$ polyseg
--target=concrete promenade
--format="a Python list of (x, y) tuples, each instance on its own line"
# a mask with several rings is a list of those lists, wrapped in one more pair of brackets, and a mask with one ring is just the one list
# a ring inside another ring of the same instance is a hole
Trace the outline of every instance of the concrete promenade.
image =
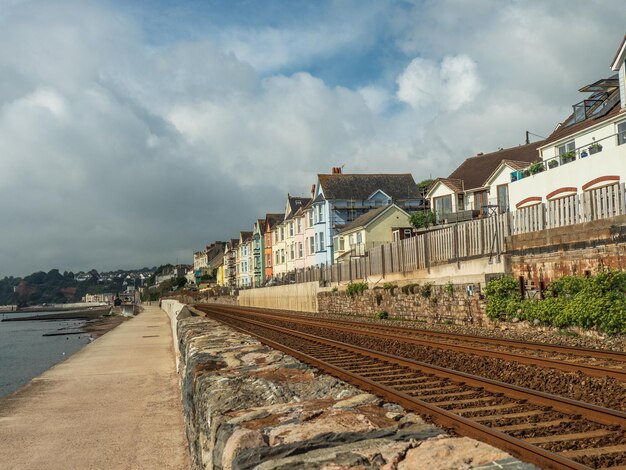
[(144, 312), (117, 327), (60, 364), (52, 368), (11, 396), (0, 401), (0, 467), (10, 469), (180, 469), (189, 468), (185, 439), (180, 389), (175, 371), (175, 363), (169, 319), (158, 307), (145, 307)]

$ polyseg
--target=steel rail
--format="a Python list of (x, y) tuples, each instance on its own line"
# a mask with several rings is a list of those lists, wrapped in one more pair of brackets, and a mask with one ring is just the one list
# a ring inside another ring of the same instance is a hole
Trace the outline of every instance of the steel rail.
[[(256, 337), (263, 343), (271, 347), (282, 351), (302, 361), (329, 373), (360, 388), (379, 395), (408, 409), (414, 410), (430, 417), (437, 424), (452, 429), (459, 434), (475, 438), (499, 448), (521, 459), (548, 469), (569, 469), (578, 470), (591, 468), (560, 455), (543, 449), (471, 420), (425, 402), (403, 392), (361, 376), (266, 337), (257, 330), (234, 325), (227, 320), (265, 328), (269, 330), (340, 350), (352, 352), (360, 355), (398, 364), (408, 368), (449, 378), (455, 377), (458, 382), (465, 383), (481, 382), (485, 388), (496, 386), (496, 390), (513, 390), (517, 396), (523, 389), (479, 378), (472, 378), (468, 374), (452, 373), (444, 369), (390, 355), (327, 339), (248, 319), (244, 319), (220, 312), (206, 312), (210, 317), (224, 322), (234, 329)], [(568, 408), (567, 414), (575, 414), (578, 404), (572, 400), (554, 397), (556, 407), (561, 408), (560, 403), (570, 403), (574, 408)], [(604, 410), (613, 415), (620, 415), (619, 421), (623, 427), (626, 423), (626, 415), (612, 410)], [(549, 395), (538, 392), (528, 391), (529, 395), (541, 396), (541, 404), (545, 404)], [(596, 415), (600, 408), (592, 405), (580, 404), (582, 409), (595, 408)]]
[[(609, 376), (626, 383), (626, 370), (616, 369), (598, 366), (594, 366), (538, 357), (481, 348), (439, 342), (417, 338), (415, 334), (408, 335), (395, 333), (391, 334), (377, 331), (370, 331), (365, 329), (366, 323), (353, 328), (354, 322), (349, 326), (334, 323), (330, 327), (327, 322), (309, 318), (292, 316), (292, 321), (299, 324), (323, 328), (328, 328), (332, 330), (358, 334), (374, 338), (378, 338), (404, 342), (404, 343), (460, 352), (512, 361), (527, 365), (534, 365), (572, 372), (581, 372), (590, 376), (603, 378)], [(279, 314), (275, 314), (255, 311), (248, 314), (279, 320), (286, 320)], [(506, 346), (506, 342), (500, 342), (498, 346)], [(223, 309), (219, 308), (215, 310), (232, 311), (232, 309)]]
[[(444, 332), (427, 329), (411, 328), (395, 326), (385, 325), (378, 323), (362, 322), (353, 320), (346, 320), (342, 319), (341, 321), (346, 324), (365, 325), (378, 329), (406, 332), (409, 335), (421, 334), (441, 337), (445, 339), (451, 339), (458, 338), (464, 340), (494, 344), (498, 346), (516, 346), (520, 348), (539, 350), (545, 352), (551, 352), (603, 359), (608, 359), (620, 362), (626, 362), (626, 352), (614, 351), (573, 346), (565, 346), (511, 339), (494, 338), (485, 336), (472, 335), (460, 333)], [(270, 312), (276, 315), (300, 319), (308, 316), (291, 313), (285, 313), (274, 310), (251, 307), (230, 306), (219, 304), (199, 304), (213, 308), (214, 307), (229, 309), (235, 308), (248, 311), (252, 313), (265, 313)], [(337, 320), (322, 318), (318, 318), (319, 322), (325, 322), (334, 324)]]

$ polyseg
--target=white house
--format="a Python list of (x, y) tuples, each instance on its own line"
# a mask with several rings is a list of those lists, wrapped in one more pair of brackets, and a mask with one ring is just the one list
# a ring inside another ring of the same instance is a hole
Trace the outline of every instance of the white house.
[(519, 209), (554, 200), (574, 194), (580, 194), (605, 186), (626, 180), (626, 129), (625, 76), (626, 44), (623, 40), (610, 67), (616, 74), (583, 87), (578, 91), (591, 94), (578, 103), (574, 104), (572, 114), (563, 121), (539, 148), (541, 159), (541, 165), (530, 166), (511, 175), (509, 189), (511, 204)]
[(529, 163), (539, 160), (539, 154), (537, 149), (541, 142), (537, 142), (518, 146), (486, 154), (481, 153), (473, 157), (468, 158), (446, 178), (439, 178), (428, 192), (426, 196), (438, 222), (462, 220), (480, 216), (488, 206), (497, 206), (500, 212), (504, 212), (510, 207), (509, 194), (509, 187), (511, 171), (526, 167)]

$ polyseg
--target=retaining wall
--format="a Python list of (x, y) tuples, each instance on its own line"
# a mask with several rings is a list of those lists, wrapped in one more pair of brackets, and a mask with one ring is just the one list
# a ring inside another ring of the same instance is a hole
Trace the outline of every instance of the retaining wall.
[(244, 306), (306, 312), (318, 312), (318, 299), (317, 295), (320, 290), (319, 282), (310, 282), (304, 283), (244, 290), (239, 292), (239, 305)]
[(609, 268), (621, 270), (626, 269), (626, 215), (570, 226), (550, 229), (513, 236), (506, 239), (507, 251), (511, 256), (512, 274), (517, 277), (521, 276), (537, 286), (541, 280), (546, 284), (565, 275), (583, 275), (587, 271), (593, 274), (605, 268)]
[(385, 289), (371, 289), (351, 297), (344, 291), (318, 293), (319, 313), (374, 317), (378, 312), (386, 311), (391, 318), (398, 318), (433, 323), (460, 324), (473, 324), (479, 326), (486, 326), (490, 322), (485, 312), (485, 300), (481, 299), (479, 293), (474, 291), (471, 296), (467, 296), (466, 285), (454, 286), (451, 295), (446, 286), (432, 286), (430, 295), (427, 299), (419, 290), (419, 287), (413, 289), (414, 293), (404, 293), (401, 288)]

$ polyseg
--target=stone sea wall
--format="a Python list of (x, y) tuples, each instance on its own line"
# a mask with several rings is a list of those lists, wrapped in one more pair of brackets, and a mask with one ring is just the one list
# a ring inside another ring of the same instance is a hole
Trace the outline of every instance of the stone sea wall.
[(284, 469), (297, 468), (320, 469), (357, 468), (413, 469), (418, 468), (468, 468), (497, 460), (504, 466), (512, 461), (506, 454), (489, 446), (467, 438), (451, 437), (441, 430), (395, 404), (385, 403), (378, 398), (322, 373), (278, 351), (270, 349), (249, 336), (240, 334), (212, 320), (202, 317), (177, 319), (177, 332), (180, 345), (182, 390), (187, 435), (193, 469)]
[(373, 317), (380, 312), (387, 312), (390, 318), (396, 318), (431, 323), (458, 324), (473, 324), (479, 326), (486, 326), (490, 322), (485, 312), (485, 301), (478, 292), (474, 291), (469, 296), (465, 285), (445, 286), (430, 286), (430, 292), (426, 293), (422, 286), (414, 285), (403, 288), (397, 287), (386, 289), (379, 288), (367, 290), (359, 294), (349, 295), (344, 291), (326, 292), (318, 294), (319, 313), (326, 314), (355, 315)]

